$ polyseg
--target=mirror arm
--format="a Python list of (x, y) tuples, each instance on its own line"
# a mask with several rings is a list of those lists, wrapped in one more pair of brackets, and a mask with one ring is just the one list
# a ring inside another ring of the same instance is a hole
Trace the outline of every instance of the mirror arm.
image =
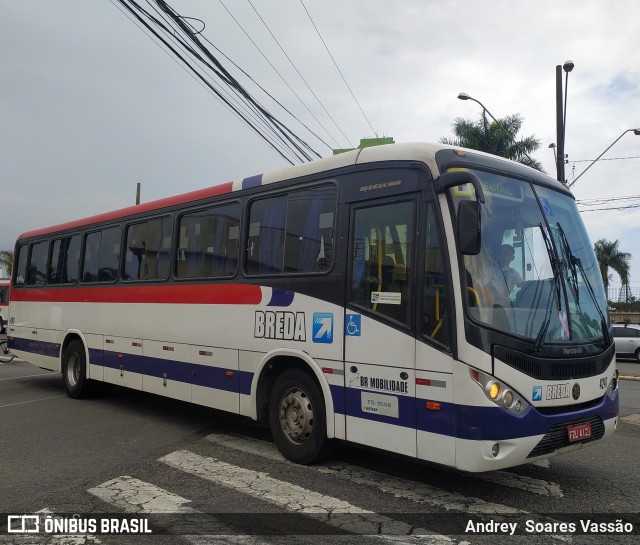
[(467, 171), (456, 171), (442, 173), (439, 178), (435, 180), (434, 185), (437, 193), (443, 192), (452, 187), (463, 185), (470, 183), (473, 185), (477, 200), (481, 203), (485, 203), (484, 193), (479, 178), (473, 172)]

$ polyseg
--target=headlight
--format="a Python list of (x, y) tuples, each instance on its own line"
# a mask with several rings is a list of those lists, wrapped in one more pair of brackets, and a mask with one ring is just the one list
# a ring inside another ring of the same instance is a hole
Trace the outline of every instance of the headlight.
[(507, 385), (498, 380), (492, 376), (475, 369), (469, 368), (470, 378), (482, 388), (487, 398), (494, 403), (515, 415), (519, 415), (525, 412), (529, 405), (527, 401), (514, 391)]

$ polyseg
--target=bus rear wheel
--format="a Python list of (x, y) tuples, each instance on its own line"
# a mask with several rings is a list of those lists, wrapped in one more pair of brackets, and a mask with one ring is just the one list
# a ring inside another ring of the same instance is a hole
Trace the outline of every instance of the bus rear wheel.
[(77, 399), (88, 396), (92, 393), (93, 382), (87, 379), (86, 366), (86, 358), (84, 346), (79, 340), (74, 340), (69, 343), (64, 352), (63, 357), (62, 371), (66, 393), (71, 398)]
[(328, 455), (331, 446), (326, 434), (326, 417), (324, 400), (320, 388), (308, 374), (298, 369), (292, 369), (285, 372), (276, 379), (271, 393), (269, 407), (269, 420), (271, 432), (276, 445), (281, 452), (288, 460), (301, 464), (309, 464), (321, 461)]

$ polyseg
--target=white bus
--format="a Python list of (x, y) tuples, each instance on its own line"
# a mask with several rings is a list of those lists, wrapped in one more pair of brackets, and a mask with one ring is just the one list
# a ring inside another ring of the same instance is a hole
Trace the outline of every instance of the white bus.
[(617, 426), (618, 404), (617, 374), (605, 296), (593, 251), (571, 193), (556, 181), (528, 167), (479, 152), (429, 144), (395, 144), (361, 150), (25, 234), (18, 238), (12, 287), (9, 346), (16, 355), (62, 375), (68, 396), (80, 399), (104, 381), (239, 414), (268, 423), (277, 446), (288, 459), (304, 464), (320, 460), (337, 439), (476, 472), (502, 468), (574, 450), (609, 436)]

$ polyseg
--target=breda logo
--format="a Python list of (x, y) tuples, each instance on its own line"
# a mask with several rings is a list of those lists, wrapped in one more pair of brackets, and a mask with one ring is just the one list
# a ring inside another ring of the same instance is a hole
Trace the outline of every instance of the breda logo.
[(578, 400), (578, 399), (580, 396), (580, 385), (577, 383), (575, 383), (572, 388), (572, 396), (574, 400)]

